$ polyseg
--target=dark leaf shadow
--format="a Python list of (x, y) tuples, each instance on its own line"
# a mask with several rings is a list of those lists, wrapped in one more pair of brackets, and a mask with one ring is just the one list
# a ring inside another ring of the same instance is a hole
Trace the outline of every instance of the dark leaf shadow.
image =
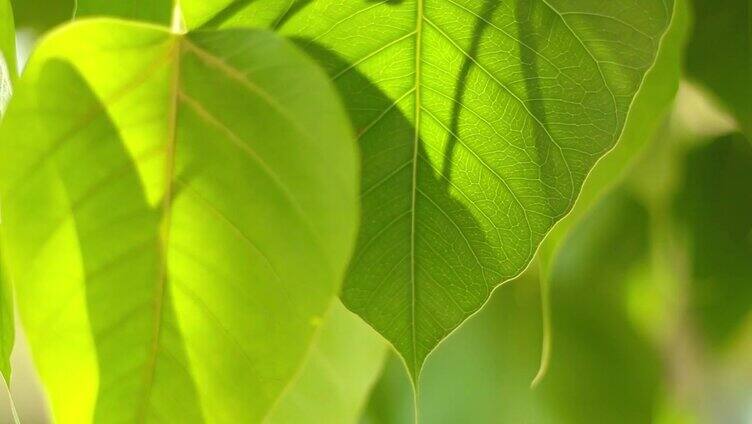
[[(95, 346), (99, 372), (99, 386), (93, 421), (110, 421), (118, 411), (127, 411), (133, 420), (145, 419), (141, 414), (153, 414), (154, 397), (163, 405), (167, 400), (181, 403), (170, 407), (180, 408), (181, 416), (202, 422), (202, 415), (194, 382), (187, 365), (187, 357), (173, 307), (169, 284), (165, 284), (162, 294), (155, 284), (167, 274), (164, 253), (160, 238), (161, 212), (148, 204), (135, 159), (127, 150), (105, 108), (79, 73), (68, 62), (53, 60), (46, 63), (40, 75), (40, 81), (65, 82), (69, 93), (76, 92), (76, 101), (90, 105), (99, 115), (85, 127), (86, 137), (73, 137), (57, 151), (54, 159), (58, 174), (67, 193), (78, 240), (83, 268), (88, 317)], [(153, 160), (160, 152), (144, 152), (140, 160)], [(156, 314), (162, 321), (158, 335), (154, 337)], [(155, 337), (170, 345), (170, 349), (157, 345)], [(52, 96), (48, 96), (49, 101), (61, 101)], [(129, 351), (141, 351), (133, 355), (125, 355)], [(171, 392), (180, 391), (173, 400)], [(156, 303), (154, 298), (161, 295), (162, 299)], [(161, 379), (155, 379), (155, 374), (161, 374)]]
[(201, 25), (199, 29), (211, 29), (220, 27), (225, 22), (240, 12), (251, 4), (254, 0), (237, 0), (232, 2), (224, 8), (220, 10), (209, 19), (205, 23)]
[[(415, 357), (414, 361), (408, 361), (408, 367), (413, 377), (434, 345), (418, 345), (417, 351), (399, 335), (409, 331), (410, 318), (401, 302), (382, 303), (372, 302), (374, 292), (415, 297), (415, 314), (427, 315), (429, 319), (415, 321), (416, 332), (428, 334), (442, 333), (437, 343), (481, 305), (476, 301), (479, 297), (485, 300), (491, 292), (483, 277), (485, 263), (477, 262), (465, 263), (464, 259), (473, 256), (473, 247), (487, 245), (481, 226), (468, 208), (449, 193), (442, 175), (433, 171), (436, 165), (431, 162), (421, 139), (415, 152), (415, 128), (389, 95), (383, 92), (368, 79), (335, 53), (307, 39), (295, 39), (295, 43), (333, 75), (349, 67), (348, 72), (337, 79), (337, 87), (349, 113), (361, 150), (361, 222), (368, 224), (360, 228), (354, 256), (341, 295), (347, 306), (357, 312), (385, 335), (406, 358)], [(424, 217), (415, 222), (415, 249), (420, 259), (415, 261), (416, 287), (411, 294), (411, 244), (404, 244), (404, 234), (411, 233), (412, 199), (416, 196), (415, 210)], [(394, 240), (394, 248), (390, 251), (370, 249), (376, 236)], [(413, 195), (408, 188), (413, 185), (413, 177), (417, 183), (417, 189)], [(413, 175), (414, 155), (419, 163), (417, 173)], [(432, 309), (438, 305), (445, 309), (440, 312)], [(383, 284), (376, 286), (374, 280), (381, 279)], [(379, 264), (370, 268), (366, 263)]]
[(538, 39), (544, 35), (538, 33), (534, 23), (537, 18), (534, 14), (537, 2), (528, 2), (522, 1), (515, 4), (515, 15), (518, 31), (520, 55), (527, 99), (525, 103), (527, 108), (535, 119), (531, 124), (533, 128), (533, 134), (539, 171), (539, 178), (549, 200), (548, 209), (553, 211), (553, 215), (559, 216), (564, 214), (563, 206), (550, 204), (551, 199), (564, 200), (565, 208), (570, 206), (570, 199), (563, 199), (563, 194), (557, 191), (556, 187), (560, 182), (561, 176), (557, 174), (564, 160), (563, 155), (553, 144), (553, 140), (547, 131), (548, 126), (547, 113), (542, 99), (547, 98), (540, 84), (540, 57), (538, 53), (540, 47)]
[(456, 100), (452, 107), (450, 129), (444, 155), (444, 161), (442, 169), (442, 174), (447, 177), (445, 184), (450, 180), (453, 155), (458, 141), (455, 135), (460, 134), (459, 124), (462, 105), (467, 87), (468, 77), (477, 57), (481, 40), (495, 11), (497, 10), (501, 3), (496, 0), (486, 0), (479, 17), (476, 21), (473, 33), (471, 44), (468, 50), (468, 57), (465, 58), (457, 78), (457, 83), (453, 98)]

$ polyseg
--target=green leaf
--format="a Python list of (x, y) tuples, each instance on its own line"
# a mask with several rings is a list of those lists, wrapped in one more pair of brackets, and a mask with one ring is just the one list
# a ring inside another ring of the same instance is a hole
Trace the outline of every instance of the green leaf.
[(12, 86), (15, 81), (17, 72), (16, 67), (15, 31), (12, 7), (8, 0), (0, 0), (0, 117), (4, 112), (12, 93)]
[(11, 0), (15, 18), (16, 27), (20, 29), (26, 28), (30, 28), (39, 33), (42, 33), (50, 28), (70, 19), (73, 13), (75, 5), (75, 0)]
[(177, 35), (155, 26), (100, 19), (69, 24), (42, 41), (26, 69), (0, 132), (0, 191), (4, 229), (2, 245), (17, 292), (19, 310), (39, 372), (46, 387), (57, 422), (137, 422), (163, 420), (178, 422), (260, 422), (297, 374), (331, 303), (335, 302), (355, 238), (357, 226), (357, 154), (345, 112), (322, 72), (300, 51), (270, 33), (246, 30), (211, 31)]
[(748, 136), (752, 136), (752, 4), (747, 0), (692, 0), (694, 20), (693, 31), (688, 45), (686, 66), (688, 75), (706, 86), (733, 113)]
[(677, 0), (675, 4), (672, 20), (660, 48), (653, 66), (647, 73), (630, 109), (622, 135), (614, 148), (609, 152), (594, 166), (583, 185), (577, 201), (569, 214), (550, 231), (541, 247), (541, 258), (546, 269), (553, 264), (555, 256), (572, 228), (576, 226), (604, 194), (618, 185), (643, 150), (656, 135), (671, 108), (680, 80), (682, 64), (682, 52), (688, 33), (688, 21), (686, 0)]
[(288, 423), (293, 424), (316, 423), (356, 423), (365, 404), (372, 386), (378, 378), (387, 353), (386, 344), (383, 339), (354, 314), (348, 311), (337, 301), (328, 318), (300, 376), (268, 417), (267, 422), (277, 424)]
[(156, 23), (169, 24), (171, 20), (173, 4), (172, 0), (92, 0), (77, 0), (75, 11), (75, 16), (78, 18), (85, 16), (111, 16)]
[[(571, 230), (583, 219), (600, 198), (620, 182), (649, 142), (654, 138), (672, 105), (680, 80), (682, 64), (681, 54), (687, 37), (688, 27), (687, 5), (685, 0), (677, 0), (671, 22), (657, 55), (653, 67), (648, 71), (629, 112), (623, 133), (615, 147), (597, 162), (589, 174), (575, 203), (568, 215), (555, 225), (546, 237), (539, 250), (538, 256), (541, 267), (541, 281), (544, 299), (543, 307), (548, 309), (549, 301), (550, 272), (555, 260)], [(550, 316), (544, 315), (543, 350), (539, 370), (533, 384), (537, 385), (546, 374), (552, 348)]]
[(362, 218), (358, 245), (342, 295), (343, 302), (393, 343), (416, 381), (423, 363), (435, 346), (486, 302), (494, 288), (520, 273), (529, 263), (546, 232), (570, 210), (584, 179), (597, 160), (616, 143), (644, 74), (651, 65), (671, 16), (673, 1), (640, 0), (624, 4), (620, 2), (550, 0), (503, 2), (493, 0), (299, 1), (277, 0), (235, 1), (182, 0), (187, 27), (267, 26), (295, 39), (326, 68), (346, 100), (362, 149)]
[(16, 17), (19, 27), (29, 27), (40, 33), (44, 32), (50, 28), (75, 18), (103, 16), (116, 17), (163, 24), (169, 24), (172, 16), (173, 0), (25, 0), (21, 1), (13, 0), (16, 11)]
[[(0, 118), (4, 114), (7, 104), (11, 97), (16, 76), (15, 32), (12, 7), (8, 0), (0, 0)], [(11, 371), (10, 356), (13, 348), (15, 335), (14, 320), (14, 310), (12, 290), (10, 282), (4, 274), (4, 268), (0, 268), (0, 373), (6, 382), (10, 380)], [(0, 215), (0, 231), (2, 231), (2, 219)]]
[[(625, 424), (654, 422), (652, 418), (662, 397), (664, 372), (660, 352), (634, 318), (631, 304), (635, 291), (632, 277), (640, 275), (649, 247), (649, 224), (647, 211), (635, 198), (624, 190), (615, 190), (601, 198), (574, 229), (551, 272), (551, 283), (555, 349), (548, 374), (535, 390), (530, 390), (530, 382), (538, 365), (541, 321), (539, 292), (534, 272), (527, 272), (518, 279), (503, 286), (484, 309), (469, 320), (432, 355), (423, 372), (419, 404), (421, 423), (509, 423), (562, 424), (601, 423)], [(405, 400), (411, 398), (409, 383), (398, 381), (400, 369), (390, 368), (375, 390), (364, 422), (370, 424), (413, 424), (412, 411)]]
[(752, 183), (752, 146), (740, 133), (718, 138), (709, 144), (694, 149), (687, 154), (683, 167), (684, 171), (678, 192), (674, 200), (674, 212), (687, 238), (688, 257), (692, 259), (689, 278), (691, 282), (690, 311), (699, 324), (700, 332), (707, 344), (715, 348), (728, 347), (752, 316), (752, 250), (752, 197), (748, 194)]

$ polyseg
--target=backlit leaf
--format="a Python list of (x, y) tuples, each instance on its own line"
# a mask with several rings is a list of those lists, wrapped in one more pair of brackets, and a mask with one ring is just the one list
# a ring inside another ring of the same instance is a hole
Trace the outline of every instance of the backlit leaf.
[[(0, 0), (0, 118), (3, 115), (12, 94), (13, 84), (16, 78), (16, 64), (15, 33), (12, 8), (9, 0)], [(7, 382), (10, 378), (10, 357), (14, 342), (14, 315), (12, 290), (8, 279), (4, 274), (4, 269), (0, 268), (0, 373)], [(0, 231), (2, 231), (2, 218), (0, 214)]]
[(257, 422), (263, 419), (298, 374), (318, 330), (339, 290), (357, 229), (357, 157), (346, 115), (322, 72), (302, 52), (271, 34), (252, 30), (227, 30), (178, 35), (158, 27), (105, 19), (80, 21), (60, 29), (41, 42), (24, 73), (0, 131), (0, 192), (4, 227), (2, 245), (17, 292), (19, 310), (39, 372), (47, 390), (57, 422)]
[(367, 400), (372, 386), (378, 378), (387, 352), (386, 342), (356, 315), (345, 308), (337, 301), (325, 323), (301, 374), (269, 416), (266, 422), (276, 424), (356, 423)]
[(345, 100), (358, 133), (362, 154), (362, 214), (358, 245), (341, 295), (344, 303), (382, 333), (402, 355), (415, 381), (428, 354), (449, 334), (486, 302), (494, 288), (524, 270), (547, 231), (569, 211), (590, 168), (618, 141), (631, 104), (647, 69), (651, 66), (672, 14), (673, 1), (527, 0), (510, 1), (482, 0), (335, 0), (301, 1), (278, 0), (230, 1), (185, 0), (181, 2), (188, 27), (265, 26), (295, 39), (328, 70)]

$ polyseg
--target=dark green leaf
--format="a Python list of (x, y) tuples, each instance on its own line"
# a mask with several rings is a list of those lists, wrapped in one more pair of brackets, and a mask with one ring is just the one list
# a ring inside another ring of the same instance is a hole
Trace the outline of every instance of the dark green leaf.
[(75, 17), (94, 16), (110, 16), (150, 22), (166, 24), (170, 23), (172, 15), (173, 0), (77, 0), (75, 12)]
[(690, 152), (686, 158), (685, 169), (679, 193), (674, 201), (674, 207), (687, 238), (691, 270), (690, 280), (692, 290), (690, 312), (699, 322), (704, 337), (714, 347), (725, 347), (742, 328), (752, 313), (752, 227), (752, 148), (740, 133), (724, 137)]
[(686, 65), (689, 76), (699, 81), (712, 91), (732, 112), (748, 135), (752, 136), (752, 4), (747, 0), (692, 0), (694, 15), (694, 26), (687, 50), (687, 60)]

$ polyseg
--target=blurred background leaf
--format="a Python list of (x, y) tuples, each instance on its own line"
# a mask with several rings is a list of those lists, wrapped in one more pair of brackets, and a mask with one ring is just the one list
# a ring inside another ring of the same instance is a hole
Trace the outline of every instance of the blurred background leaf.
[(68, 20), (72, 17), (75, 5), (75, 0), (11, 0), (12, 2), (16, 25), (19, 28), (28, 28), (39, 34), (55, 26)]
[(752, 135), (752, 3), (748, 0), (692, 0), (693, 20), (693, 27), (687, 51), (686, 71), (688, 76), (702, 84), (714, 94), (735, 116), (748, 135)]

